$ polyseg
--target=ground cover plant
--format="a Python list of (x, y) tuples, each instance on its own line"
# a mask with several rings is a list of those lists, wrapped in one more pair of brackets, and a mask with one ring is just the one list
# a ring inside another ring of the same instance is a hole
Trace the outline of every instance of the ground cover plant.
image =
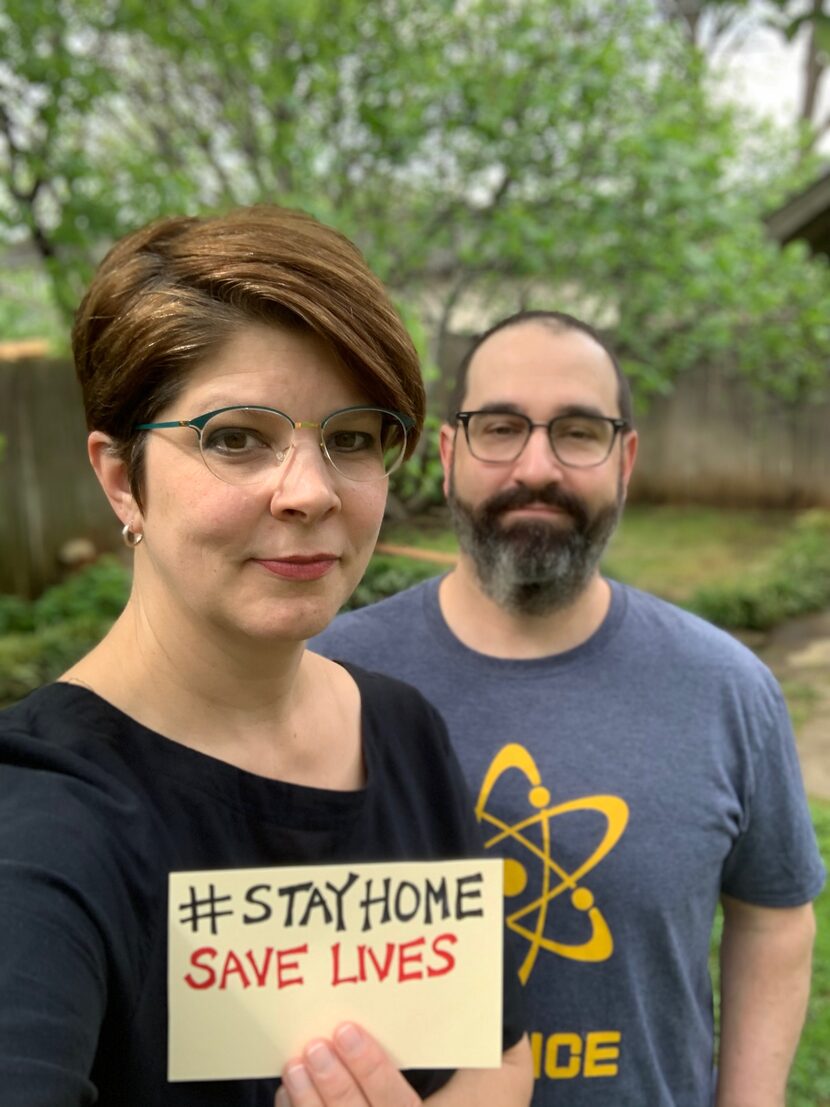
[[(830, 1107), (830, 889), (826, 887), (816, 902), (818, 931), (814, 955), (812, 990), (807, 1020), (788, 1089), (788, 1104), (792, 1107)], [(814, 801), (811, 808), (821, 851), (826, 865), (830, 868), (830, 803)]]
[(53, 680), (100, 640), (122, 609), (127, 599), (130, 578), (127, 568), (115, 557), (108, 555), (102, 557), (94, 564), (47, 591), (35, 601), (27, 601), (16, 596), (0, 595), (0, 707), (10, 704), (42, 684)]
[[(814, 954), (812, 988), (806, 1022), (788, 1085), (787, 1096), (788, 1107), (830, 1107), (830, 888), (826, 887), (815, 902), (817, 925), (817, 936)], [(826, 865), (830, 866), (830, 802), (814, 800), (811, 804), (811, 811), (820, 849)], [(715, 1009), (717, 1018), (717, 991), (719, 972), (716, 952), (722, 927), (722, 919), (719, 911), (714, 928), (710, 964), (716, 995)]]

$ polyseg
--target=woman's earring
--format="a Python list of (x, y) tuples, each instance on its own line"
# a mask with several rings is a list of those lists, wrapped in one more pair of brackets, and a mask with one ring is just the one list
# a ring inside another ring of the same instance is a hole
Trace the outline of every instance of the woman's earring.
[(140, 544), (144, 537), (143, 532), (134, 532), (130, 527), (130, 523), (125, 523), (121, 533), (123, 542), (128, 548), (133, 549)]

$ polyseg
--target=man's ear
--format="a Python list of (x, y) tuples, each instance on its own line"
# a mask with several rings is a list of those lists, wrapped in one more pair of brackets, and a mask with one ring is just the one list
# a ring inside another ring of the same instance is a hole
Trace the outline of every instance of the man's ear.
[(622, 445), (621, 473), (623, 490), (627, 492), (629, 483), (634, 467), (638, 445), (638, 433), (633, 429), (624, 435)]
[(128, 524), (134, 532), (140, 533), (141, 529), (142, 513), (131, 491), (126, 464), (119, 457), (114, 449), (112, 439), (101, 431), (92, 431), (88, 437), (87, 448), (90, 462), (101, 485), (116, 515), (122, 524)]
[(439, 438), (439, 452), (443, 470), (443, 491), (446, 498), (449, 492), (454, 452), (456, 430), (448, 423), (443, 423), (440, 429)]

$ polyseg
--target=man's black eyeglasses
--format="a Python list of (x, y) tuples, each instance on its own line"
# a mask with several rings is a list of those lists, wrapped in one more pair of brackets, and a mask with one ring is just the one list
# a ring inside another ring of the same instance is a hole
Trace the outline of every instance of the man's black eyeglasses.
[(609, 456), (618, 435), (630, 429), (625, 419), (589, 414), (565, 414), (557, 416), (545, 423), (536, 423), (523, 413), (507, 410), (459, 411), (453, 418), (463, 426), (467, 443), (472, 455), (479, 460), (498, 463), (511, 463), (521, 455), (535, 427), (546, 430), (553, 453), (559, 462), (567, 467), (586, 468), (602, 464)]

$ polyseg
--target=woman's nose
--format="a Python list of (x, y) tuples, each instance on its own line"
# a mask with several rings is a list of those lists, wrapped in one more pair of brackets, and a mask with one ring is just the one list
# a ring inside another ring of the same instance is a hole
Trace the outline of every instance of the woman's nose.
[(319, 434), (297, 432), (283, 462), (274, 471), (277, 476), (270, 503), (271, 514), (277, 517), (281, 515), (304, 518), (310, 521), (323, 516), (340, 505), (340, 497), (336, 486), (340, 478), (324, 456), (320, 445)]

